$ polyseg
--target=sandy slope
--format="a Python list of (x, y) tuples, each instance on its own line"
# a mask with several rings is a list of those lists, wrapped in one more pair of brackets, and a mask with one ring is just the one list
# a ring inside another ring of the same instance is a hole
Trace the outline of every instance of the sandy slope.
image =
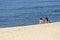
[(0, 40), (60, 40), (60, 22), (56, 23), (43, 24), (32, 25), (26, 26), (19, 26), (21, 27), (17, 26), (19, 27), (6, 28), (0, 28)]

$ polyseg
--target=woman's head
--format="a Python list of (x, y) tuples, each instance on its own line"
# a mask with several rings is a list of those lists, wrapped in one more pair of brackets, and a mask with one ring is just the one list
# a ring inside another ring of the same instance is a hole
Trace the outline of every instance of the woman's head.
[(41, 17), (40, 20), (43, 20)]
[(48, 17), (46, 17), (47, 22), (48, 21)]

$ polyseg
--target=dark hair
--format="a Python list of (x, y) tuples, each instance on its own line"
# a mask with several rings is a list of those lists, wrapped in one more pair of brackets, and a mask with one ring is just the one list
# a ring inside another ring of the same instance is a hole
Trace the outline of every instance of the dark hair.
[(48, 17), (46, 17), (47, 22), (48, 21)]
[(40, 20), (43, 20), (41, 17)]

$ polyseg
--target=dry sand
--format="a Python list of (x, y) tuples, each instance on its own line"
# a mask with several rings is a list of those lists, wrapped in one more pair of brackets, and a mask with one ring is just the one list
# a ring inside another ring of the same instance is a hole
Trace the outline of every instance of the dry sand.
[(4, 28), (0, 28), (0, 40), (60, 40), (60, 22), (56, 23), (52, 23), (44, 24), (39, 24), (26, 26), (20, 26), (16, 27)]

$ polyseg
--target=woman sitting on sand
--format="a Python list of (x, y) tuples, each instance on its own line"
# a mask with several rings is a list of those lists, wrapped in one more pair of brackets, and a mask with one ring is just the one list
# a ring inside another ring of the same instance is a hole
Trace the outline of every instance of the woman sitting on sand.
[(39, 24), (43, 24), (44, 22), (42, 18), (40, 18), (39, 23)]
[(50, 22), (46, 16), (45, 20), (46, 18), (45, 23), (50, 23)]

